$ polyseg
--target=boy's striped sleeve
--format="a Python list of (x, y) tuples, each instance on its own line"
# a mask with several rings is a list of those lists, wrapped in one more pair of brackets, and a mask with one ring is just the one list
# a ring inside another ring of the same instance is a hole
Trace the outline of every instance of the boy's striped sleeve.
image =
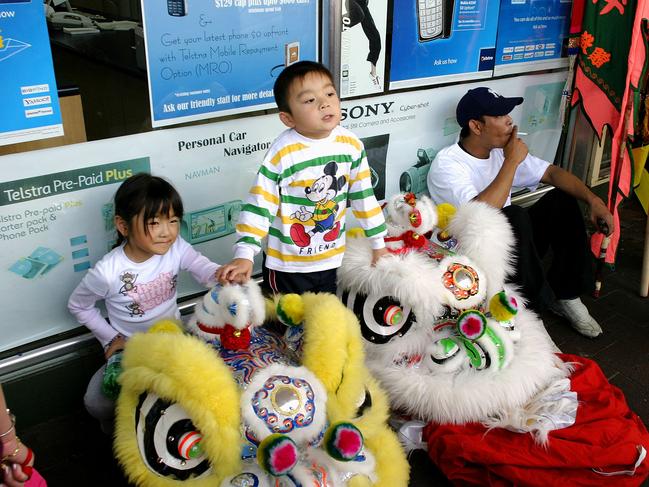
[(366, 237), (371, 240), (371, 245), (373, 249), (379, 249), (385, 247), (383, 238), (387, 233), (384, 216), (374, 194), (371, 182), (371, 175), (369, 165), (367, 161), (366, 152), (362, 148), (359, 158), (353, 162), (350, 175), (350, 183), (349, 198), (352, 210), (354, 215), (363, 229)]
[(281, 154), (268, 153), (257, 174), (240, 214), (236, 227), (237, 239), (234, 249), (234, 258), (245, 258), (252, 261), (254, 257), (261, 249), (261, 241), (267, 234), (279, 207), (279, 191), (280, 167)]

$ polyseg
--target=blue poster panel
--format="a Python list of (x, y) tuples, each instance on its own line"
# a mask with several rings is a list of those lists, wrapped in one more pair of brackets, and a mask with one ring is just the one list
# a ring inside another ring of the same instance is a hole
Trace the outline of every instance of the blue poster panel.
[(501, 75), (568, 66), (566, 52), (572, 0), (501, 0), (496, 49), (496, 64), (494, 70), (494, 75)]
[(272, 90), (275, 79), (284, 67), (299, 60), (317, 60), (317, 0), (213, 0), (209, 1), (169, 0), (165, 3), (152, 0), (143, 0), (143, 12), (152, 120), (154, 127), (275, 107)]
[(42, 0), (0, 0), (0, 72), (3, 88), (0, 92), (0, 107), (2, 107), (0, 119), (0, 146), (63, 135), (63, 129), (43, 4)]
[(477, 0), (394, 0), (392, 44), (390, 71), (390, 89), (394, 89), (445, 83), (453, 81), (492, 77), (494, 62), (499, 1)]

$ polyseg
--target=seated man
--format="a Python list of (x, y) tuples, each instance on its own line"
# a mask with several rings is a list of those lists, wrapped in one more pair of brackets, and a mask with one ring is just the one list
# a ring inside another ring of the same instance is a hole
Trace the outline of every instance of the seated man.
[[(441, 150), (434, 159), (427, 177), (428, 190), (436, 204), (447, 202), (457, 206), (473, 199), (485, 202), (503, 211), (513, 228), (517, 241), (517, 254), (516, 273), (512, 280), (519, 285), (531, 308), (539, 311), (546, 307), (569, 320), (574, 329), (587, 337), (596, 337), (602, 333), (602, 329), (580, 300), (579, 295), (592, 286), (592, 261), (587, 244), (585, 225), (576, 198), (589, 205), (591, 222), (603, 220), (612, 232), (613, 218), (604, 202), (590, 191), (581, 180), (557, 166), (528, 154), (528, 147), (517, 135), (517, 130), (509, 113), (524, 100), (520, 97), (505, 98), (485, 87), (479, 87), (468, 91), (459, 101), (456, 111), (457, 121), (462, 128), (458, 142)], [(541, 182), (555, 187), (527, 210), (510, 204), (512, 187), (535, 189)], [(541, 259), (551, 247), (553, 255), (552, 263), (546, 276), (542, 268)]]

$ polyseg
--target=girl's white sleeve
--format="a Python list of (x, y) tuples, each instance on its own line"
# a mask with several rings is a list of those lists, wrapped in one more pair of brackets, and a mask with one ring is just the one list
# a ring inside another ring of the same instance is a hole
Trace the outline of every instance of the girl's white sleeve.
[(82, 280), (72, 293), (68, 302), (68, 309), (75, 317), (79, 323), (89, 328), (104, 348), (118, 333), (105, 319), (96, 305), (97, 301), (106, 297), (107, 291), (103, 293), (94, 291), (93, 280), (99, 282), (96, 269), (91, 269)]
[(215, 273), (220, 266), (198, 252), (188, 243), (178, 236), (179, 244), (179, 248), (181, 259), (180, 268), (191, 273), (194, 279), (205, 287), (211, 287), (216, 284)]

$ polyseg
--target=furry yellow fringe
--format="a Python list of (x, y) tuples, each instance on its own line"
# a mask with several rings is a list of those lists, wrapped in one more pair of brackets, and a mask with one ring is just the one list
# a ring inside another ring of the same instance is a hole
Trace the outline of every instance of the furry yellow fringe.
[(202, 445), (212, 465), (212, 472), (203, 478), (187, 480), (182, 484), (193, 487), (203, 487), (219, 485), (225, 477), (239, 472), (241, 467), (240, 400), (239, 390), (228, 368), (218, 357), (210, 346), (196, 338), (180, 334), (168, 322), (155, 328), (156, 333), (136, 334), (130, 339), (124, 353), (123, 361), (124, 371), (120, 378), (122, 389), (117, 404), (116, 427), (116, 437), (123, 440), (115, 442), (114, 450), (129, 479), (136, 484), (151, 487), (167, 487), (178, 485), (178, 481), (161, 477), (148, 468), (142, 459), (133, 430), (135, 426), (135, 416), (140, 394), (146, 391), (181, 405), (203, 435)]
[[(117, 403), (117, 437), (122, 440), (115, 443), (115, 453), (132, 483), (149, 487), (169, 487), (178, 485), (178, 481), (161, 477), (148, 468), (142, 459), (133, 430), (135, 426), (135, 414), (141, 394), (146, 391), (181, 405), (203, 435), (203, 446), (212, 466), (212, 472), (204, 478), (187, 480), (182, 484), (192, 487), (218, 486), (227, 476), (237, 474), (241, 470), (240, 393), (229, 369), (207, 344), (198, 339), (183, 334), (175, 323), (166, 321), (153, 326), (152, 333), (133, 336), (128, 342), (123, 359), (124, 371), (120, 379), (122, 390)], [(350, 421), (360, 429), (364, 437), (366, 447), (376, 458), (377, 487), (406, 487), (408, 482), (409, 466), (395, 433), (385, 426), (389, 411), (387, 397), (365, 367), (360, 327), (355, 316), (334, 295), (308, 293), (301, 296), (292, 295), (284, 305), (284, 312), (297, 322), (303, 319), (304, 333), (302, 361), (322, 382), (328, 394), (327, 413), (329, 422)], [(354, 476), (346, 487), (368, 487), (373, 484), (366, 476)], [(277, 299), (266, 302), (267, 317), (276, 318)], [(371, 406), (358, 415), (359, 403), (368, 393), (371, 397)]]
[[(407, 487), (409, 475), (409, 464), (394, 432), (385, 425), (390, 411), (387, 397), (376, 381), (369, 373), (364, 363), (364, 354), (359, 324), (355, 315), (333, 295), (324, 293), (304, 293), (301, 306), (293, 301), (292, 306), (296, 309), (302, 309), (304, 314), (304, 341), (302, 351), (302, 363), (319, 377), (328, 393), (327, 415), (330, 422), (349, 421), (355, 424), (362, 432), (366, 445), (377, 460), (377, 478), (376, 487)], [(368, 393), (371, 397), (372, 405), (357, 418), (358, 402)], [(351, 479), (348, 487), (363, 487), (371, 484), (367, 478), (359, 476)]]

